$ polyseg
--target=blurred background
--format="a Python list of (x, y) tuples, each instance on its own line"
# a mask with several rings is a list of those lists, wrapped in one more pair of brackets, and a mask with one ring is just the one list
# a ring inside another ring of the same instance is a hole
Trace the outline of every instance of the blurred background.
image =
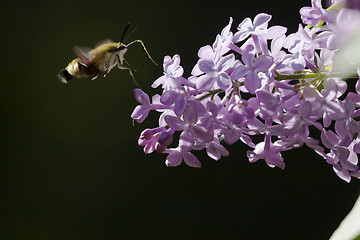
[(157, 126), (157, 115), (153, 114), (142, 124), (133, 124), (130, 116), (137, 103), (133, 97), (133, 90), (136, 86), (127, 71), (113, 70), (105, 77), (94, 81), (81, 79), (72, 81), (66, 85), (61, 83), (55, 75), (75, 57), (73, 45), (92, 47), (98, 42), (108, 38), (118, 42), (127, 23), (131, 23), (130, 30), (136, 27), (138, 31), (132, 38), (143, 40), (148, 50), (160, 66), (154, 66), (139, 45), (133, 45), (126, 54), (127, 61), (136, 69), (135, 76), (144, 91), (153, 94), (160, 91), (149, 86), (162, 74), (162, 60), (165, 55), (180, 54), (185, 77), (189, 76), (193, 66), (197, 61), (197, 52), (200, 47), (214, 42), (216, 36), (228, 23), (230, 17), (234, 17), (233, 30), (246, 17), (254, 18), (257, 13), (264, 12), (274, 15), (269, 25), (285, 25), (289, 33), (296, 32), (300, 21), (299, 8), (310, 5), (310, 1), (234, 1), (224, 0), (220, 2), (198, 1), (90, 1), (10, 1), (2, 7), (1, 23), (2, 40), (0, 103), (1, 107), (0, 222), (0, 239), (68, 239), (323, 239), (327, 239), (350, 210), (359, 194), (360, 182), (355, 180), (348, 184), (340, 179), (323, 159), (305, 147), (284, 153), (286, 170), (271, 169), (262, 161), (250, 165), (246, 157), (247, 147), (239, 143), (229, 146), (230, 156), (215, 162), (201, 152), (195, 153), (204, 166), (199, 170), (182, 165), (176, 168), (167, 168), (164, 163), (166, 154), (145, 155), (137, 143), (139, 134), (146, 128)]

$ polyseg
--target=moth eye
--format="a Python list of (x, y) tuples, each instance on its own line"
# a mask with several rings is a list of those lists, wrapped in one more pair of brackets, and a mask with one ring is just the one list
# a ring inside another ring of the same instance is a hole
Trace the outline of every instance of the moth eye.
[(122, 50), (126, 48), (126, 46), (124, 45), (120, 45), (116, 48), (119, 50)]

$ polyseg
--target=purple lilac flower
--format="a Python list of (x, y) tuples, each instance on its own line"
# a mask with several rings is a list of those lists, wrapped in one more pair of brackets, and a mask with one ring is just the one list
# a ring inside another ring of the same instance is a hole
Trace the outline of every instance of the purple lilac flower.
[(323, 130), (321, 134), (321, 138), (323, 143), (326, 147), (330, 149), (329, 153), (325, 155), (328, 163), (332, 165), (336, 174), (342, 179), (350, 183), (351, 178), (350, 173), (354, 171), (358, 171), (359, 170), (357, 158), (356, 154), (352, 154), (353, 150), (349, 146), (352, 142), (352, 140), (346, 137), (342, 139), (340, 137), (330, 130), (328, 131)]
[(233, 101), (229, 106), (227, 111), (226, 118), (225, 115), (223, 119), (226, 123), (226, 129), (224, 134), (224, 141), (229, 144), (233, 144), (237, 141), (240, 140), (244, 143), (251, 147), (255, 147), (255, 146), (251, 139), (248, 135), (247, 129), (248, 121), (254, 117), (254, 111), (249, 105), (247, 101), (240, 99), (238, 95), (235, 95), (232, 101)]
[(271, 141), (271, 135), (267, 134), (266, 133), (264, 142), (260, 142), (260, 143), (256, 145), (254, 151), (248, 151), (247, 155), (249, 159), (250, 162), (255, 162), (260, 159), (264, 159), (268, 166), (272, 168), (277, 167), (283, 169), (285, 168), (285, 164), (283, 159), (281, 155), (281, 151), (284, 150), (281, 145), (273, 144)]
[(254, 47), (250, 46), (243, 52), (242, 59), (244, 65), (239, 65), (234, 71), (231, 76), (232, 79), (239, 79), (244, 77), (244, 84), (246, 88), (250, 93), (254, 94), (257, 89), (261, 88), (262, 84), (262, 78), (258, 76), (260, 72), (266, 72), (273, 63), (273, 57), (265, 55), (261, 55), (255, 58), (255, 54), (252, 51)]
[(182, 75), (184, 71), (183, 69), (180, 65), (180, 57), (179, 55), (175, 55), (172, 59), (169, 55), (164, 57), (164, 62), (163, 66), (164, 70), (164, 76), (161, 77), (156, 80), (152, 85), (153, 88), (157, 88), (160, 84), (165, 90), (176, 88), (174, 89), (181, 89), (183, 84), (185, 86), (189, 84), (186, 80), (186, 79), (182, 77)]
[(324, 89), (319, 93), (316, 89), (306, 86), (304, 89), (303, 96), (305, 100), (309, 101), (312, 105), (314, 113), (311, 114), (319, 114), (323, 119), (323, 123), (324, 127), (329, 127), (332, 120), (340, 120), (345, 118), (345, 113), (343, 107), (337, 102), (338, 91), (336, 82), (332, 79), (329, 79), (325, 84)]
[[(354, 61), (353, 52), (357, 53), (357, 49), (350, 47), (352, 39), (358, 46), (360, 39), (353, 34), (359, 32), (360, 12), (357, 7), (339, 9), (341, 4), (335, 1), (336, 5), (324, 10), (320, 0), (313, 0), (310, 7), (303, 7), (300, 11), (302, 22), (308, 26), (299, 25), (297, 32), (286, 35), (287, 28), (283, 26), (268, 26), (272, 16), (261, 12), (253, 19), (247, 18), (239, 24), (235, 33), (231, 32), (233, 17), (216, 37), (214, 43), (199, 48), (197, 64), (193, 68), (189, 77), (185, 78), (179, 55), (165, 56), (163, 64), (164, 74), (152, 84), (153, 89), (161, 86), (162, 93), (151, 98), (139, 88), (134, 90), (135, 99), (140, 103), (134, 110), (131, 117), (139, 123), (143, 122), (151, 111), (159, 112), (159, 126), (147, 129), (141, 133), (138, 144), (144, 147), (144, 152), (148, 154), (154, 151), (167, 154), (165, 165), (170, 166), (177, 166), (183, 162), (192, 167), (201, 167), (201, 162), (195, 155), (195, 151), (205, 151), (210, 158), (217, 161), (230, 154), (223, 144), (233, 145), (240, 140), (248, 148), (247, 155), (249, 161), (254, 162), (263, 159), (268, 166), (285, 169), (285, 161), (282, 156), (282, 152), (306, 145), (333, 166), (334, 172), (342, 179), (348, 182), (353, 178), (360, 178), (360, 170), (358, 164), (358, 156), (360, 149), (360, 61)], [(345, 65), (352, 65), (346, 76), (351, 78), (346, 80), (339, 64), (345, 58), (339, 58), (340, 53), (349, 60)], [(354, 92), (349, 88), (346, 81), (357, 81)], [(312, 130), (321, 134), (320, 139), (313, 139)], [(254, 136), (260, 136), (264, 140), (259, 142)]]
[(271, 15), (266, 14), (264, 13), (260, 13), (255, 17), (253, 22), (250, 18), (243, 19), (243, 23), (242, 21), (237, 28), (239, 30), (234, 36), (234, 43), (237, 43), (246, 39), (248, 36), (253, 35), (260, 35), (265, 34), (267, 29), (268, 23), (271, 19)]
[(309, 63), (314, 62), (315, 50), (320, 47), (318, 42), (313, 39), (314, 32), (310, 31), (308, 27), (303, 28), (303, 26), (299, 23), (298, 33), (290, 34), (285, 41), (284, 46), (291, 53), (284, 58), (283, 63), (284, 65), (290, 64), (292, 69), (299, 72), (303, 70), (307, 65)]
[(167, 152), (169, 153), (165, 162), (166, 166), (172, 167), (177, 166), (181, 164), (182, 160), (189, 166), (194, 167), (201, 167), (201, 162), (191, 153), (187, 151), (184, 151), (179, 148), (175, 148), (177, 149), (168, 149)]
[(229, 51), (230, 49), (235, 47), (236, 49), (236, 45), (232, 43), (233, 33), (230, 31), (233, 20), (234, 19), (230, 18), (229, 23), (222, 31), (221, 34), (217, 35), (216, 39), (213, 45), (213, 48), (215, 52), (216, 52), (221, 56)]
[(311, 7), (304, 7), (300, 9), (300, 12), (301, 18), (304, 24), (309, 24), (313, 26), (317, 26), (320, 20), (327, 22), (331, 21), (332, 20), (331, 16), (329, 12), (322, 8), (321, 1), (322, 0), (313, 0), (311, 1), (312, 5)]
[(235, 60), (235, 56), (232, 54), (230, 54), (220, 60), (216, 63), (212, 61), (203, 59), (198, 62), (199, 70), (206, 74), (199, 77), (196, 82), (196, 88), (201, 92), (207, 91), (211, 89), (216, 82), (221, 89), (226, 90), (231, 84), (231, 80), (229, 75), (226, 71), (232, 66)]

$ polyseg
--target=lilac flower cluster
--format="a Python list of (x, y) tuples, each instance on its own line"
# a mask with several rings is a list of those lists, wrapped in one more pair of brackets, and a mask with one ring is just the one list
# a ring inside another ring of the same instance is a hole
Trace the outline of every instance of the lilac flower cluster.
[[(355, 66), (355, 72), (348, 73), (346, 79), (336, 68), (335, 60), (344, 43), (344, 37), (349, 36), (360, 27), (360, 10), (345, 8), (342, 2), (337, 1), (327, 10), (322, 7), (320, 0), (312, 0), (312, 6), (300, 9), (302, 21), (307, 27), (300, 24), (296, 33), (286, 35), (287, 28), (280, 26), (267, 27), (272, 16), (261, 12), (252, 20), (248, 17), (238, 25), (234, 34), (231, 30), (233, 18), (217, 36), (214, 44), (202, 47), (198, 52), (199, 59), (188, 78), (184, 78), (179, 55), (164, 57), (164, 75), (151, 84), (153, 88), (162, 87), (162, 94), (152, 96), (151, 101), (147, 94), (138, 88), (134, 90), (136, 100), (140, 103), (134, 110), (131, 117), (139, 123), (143, 122), (151, 110), (160, 111), (159, 127), (144, 130), (139, 139), (139, 145), (144, 147), (145, 153), (159, 152), (167, 154), (166, 166), (178, 166), (183, 160), (188, 166), (201, 167), (201, 163), (192, 152), (204, 149), (209, 157), (215, 160), (230, 154), (222, 143), (231, 145), (239, 140), (250, 148), (246, 155), (251, 163), (263, 158), (268, 166), (284, 169), (285, 165), (282, 152), (305, 145), (313, 150), (331, 164), (336, 174), (342, 179), (348, 182), (354, 177), (360, 179), (360, 173), (357, 154), (360, 153), (360, 124), (358, 120), (360, 113), (360, 68)], [(346, 81), (357, 81), (355, 91), (349, 91)], [(319, 131), (320, 139), (315, 139), (310, 136), (310, 131)], [(253, 142), (255, 134), (263, 136), (263, 141), (257, 143)], [(174, 132), (180, 132), (178, 143), (173, 143)]]

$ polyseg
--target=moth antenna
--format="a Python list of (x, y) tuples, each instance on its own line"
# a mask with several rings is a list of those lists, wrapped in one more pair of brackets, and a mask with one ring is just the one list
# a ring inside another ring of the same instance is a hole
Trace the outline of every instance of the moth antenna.
[(123, 41), (125, 34), (128, 29), (130, 25), (129, 21), (128, 23), (124, 30), (121, 38), (121, 42), (123, 43)]
[(157, 64), (150, 55), (146, 48), (144, 44), (141, 40), (135, 40), (126, 45), (126, 47), (127, 47), (133, 44), (133, 43), (137, 43), (137, 42), (141, 44), (142, 45), (144, 50), (148, 56), (151, 61), (156, 65), (157, 65)]
[(130, 37), (137, 31), (137, 28), (135, 28), (125, 39), (123, 43), (125, 44)]

